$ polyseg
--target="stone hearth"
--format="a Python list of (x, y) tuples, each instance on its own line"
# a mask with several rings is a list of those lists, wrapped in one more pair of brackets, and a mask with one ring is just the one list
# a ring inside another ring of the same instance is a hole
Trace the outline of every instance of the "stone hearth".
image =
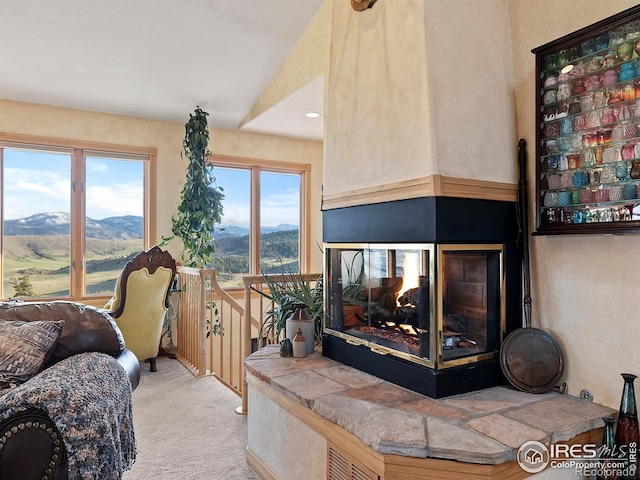
[[(340, 426), (378, 453), (421, 458), (449, 459), (474, 464), (496, 465), (515, 460), (518, 448), (527, 441), (536, 440), (546, 443), (569, 441), (579, 435), (603, 427), (602, 417), (615, 415), (615, 411), (607, 407), (553, 391), (542, 394), (530, 394), (508, 387), (500, 386), (440, 399), (433, 399), (408, 390), (322, 356), (319, 352), (302, 359), (280, 357), (278, 346), (269, 346), (246, 358), (247, 375), (251, 378), (250, 388), (266, 388), (273, 389), (325, 419)], [(248, 416), (261, 414), (251, 410), (250, 404)]]

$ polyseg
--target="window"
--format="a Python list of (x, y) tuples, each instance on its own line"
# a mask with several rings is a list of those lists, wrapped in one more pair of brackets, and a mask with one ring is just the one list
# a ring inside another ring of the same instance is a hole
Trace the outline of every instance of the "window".
[(145, 249), (144, 234), (144, 160), (116, 159), (94, 154), (85, 157), (85, 230), (84, 234), (85, 294), (112, 294), (114, 285), (114, 279), (131, 257)]
[(259, 263), (261, 270), (267, 273), (279, 273), (282, 268), (287, 272), (299, 272), (300, 232), (300, 176), (295, 174), (266, 172), (262, 171), (260, 175), (260, 256)]
[(223, 216), (220, 227), (215, 233), (218, 245), (215, 264), (219, 283), (225, 288), (242, 287), (242, 275), (257, 275), (263, 273), (280, 273), (284, 267), (285, 272), (304, 272), (308, 269), (307, 222), (309, 217), (305, 198), (308, 188), (310, 165), (215, 158), (213, 172), (218, 184), (224, 191)]
[(152, 232), (149, 224), (151, 193), (148, 187), (155, 150), (142, 148), (83, 144), (60, 140), (29, 138), (27, 143), (21, 135), (20, 142), (7, 135), (0, 135), (0, 171), (2, 180), (1, 265), (2, 276), (0, 298), (23, 297), (82, 300), (95, 296), (108, 296), (112, 294), (117, 276), (127, 261), (144, 249), (148, 248)]

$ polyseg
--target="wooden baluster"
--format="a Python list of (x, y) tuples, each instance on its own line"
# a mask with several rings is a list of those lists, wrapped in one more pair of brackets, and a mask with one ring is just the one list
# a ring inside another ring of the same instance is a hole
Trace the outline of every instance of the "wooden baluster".
[(242, 323), (241, 334), (243, 339), (242, 344), (242, 397), (242, 405), (236, 409), (236, 413), (244, 415), (248, 414), (248, 387), (246, 373), (246, 369), (244, 363), (244, 359), (250, 355), (251, 351), (251, 322), (252, 318), (251, 311), (251, 288), (250, 284), (244, 284), (244, 320)]

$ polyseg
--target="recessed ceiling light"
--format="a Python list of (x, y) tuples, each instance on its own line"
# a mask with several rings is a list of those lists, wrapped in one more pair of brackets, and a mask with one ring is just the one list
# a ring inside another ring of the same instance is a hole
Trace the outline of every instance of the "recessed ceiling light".
[(322, 115), (318, 112), (308, 112), (304, 115), (308, 118), (317, 118), (321, 116)]

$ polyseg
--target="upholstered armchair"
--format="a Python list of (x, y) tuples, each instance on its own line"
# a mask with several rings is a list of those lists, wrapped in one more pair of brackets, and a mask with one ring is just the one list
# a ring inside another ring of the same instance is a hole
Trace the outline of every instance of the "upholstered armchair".
[(131, 411), (131, 391), (137, 387), (140, 379), (140, 365), (134, 354), (125, 347), (124, 339), (113, 318), (103, 310), (84, 304), (66, 301), (0, 302), (0, 479), (31, 479), (62, 480), (84, 478), (89, 471), (95, 479), (121, 478), (122, 472), (129, 469), (135, 458), (135, 441)]
[(104, 307), (115, 320), (124, 338), (127, 349), (131, 350), (140, 361), (148, 361), (152, 372), (157, 371), (156, 363), (165, 316), (169, 305), (169, 292), (171, 284), (176, 273), (176, 264), (169, 252), (161, 250), (157, 245), (148, 251), (142, 252), (127, 263), (117, 280), (113, 297)]

